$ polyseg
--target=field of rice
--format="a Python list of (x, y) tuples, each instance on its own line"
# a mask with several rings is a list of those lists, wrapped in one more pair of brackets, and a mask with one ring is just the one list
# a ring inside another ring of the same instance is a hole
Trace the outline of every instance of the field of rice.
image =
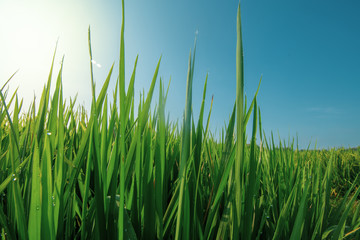
[[(294, 141), (284, 142), (265, 135), (261, 123), (261, 112), (256, 99), (259, 89), (250, 101), (246, 101), (244, 91), (243, 56), (239, 5), (237, 20), (236, 77), (237, 86), (233, 112), (219, 139), (208, 130), (212, 112), (204, 113), (207, 79), (204, 86), (202, 102), (199, 117), (192, 114), (192, 86), (196, 45), (190, 53), (189, 60), (183, 122), (177, 125), (164, 117), (168, 90), (158, 78), (159, 62), (154, 72), (150, 88), (141, 98), (139, 106), (134, 105), (134, 86), (137, 63), (136, 59), (129, 85), (125, 87), (124, 7), (122, 15), (119, 74), (113, 94), (113, 100), (109, 105), (107, 93), (113, 67), (109, 71), (100, 93), (96, 95), (93, 77), (90, 29), (88, 34), (92, 91), (92, 105), (89, 113), (82, 107), (76, 107), (76, 99), (63, 100), (62, 70), (55, 74), (51, 66), (48, 80), (38, 104), (32, 103), (28, 110), (22, 110), (22, 102), (17, 95), (6, 90), (6, 86), (13, 76), (1, 88), (0, 117), (0, 235), (2, 239), (246, 239), (360, 239), (360, 148), (323, 150), (299, 150)], [(154, 88), (159, 87), (159, 99), (153, 99)], [(246, 128), (248, 121), (252, 121), (252, 132), (247, 134)], [(55, 90), (50, 92), (50, 84), (56, 84)], [(155, 109), (151, 109), (151, 101), (157, 102)]]

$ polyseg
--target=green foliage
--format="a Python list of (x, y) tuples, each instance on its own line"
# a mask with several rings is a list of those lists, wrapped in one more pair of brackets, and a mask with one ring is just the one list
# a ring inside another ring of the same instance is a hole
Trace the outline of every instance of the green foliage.
[[(360, 149), (347, 149), (312, 151), (300, 151), (294, 147), (294, 142), (276, 144), (273, 137), (267, 139), (261, 125), (261, 115), (256, 98), (258, 90), (247, 109), (244, 93), (244, 83), (240, 12), (239, 6), (237, 22), (237, 95), (232, 114), (221, 138), (217, 140), (209, 130), (211, 107), (204, 126), (207, 76), (205, 80), (202, 102), (198, 119), (192, 115), (192, 87), (196, 51), (190, 52), (184, 118), (182, 126), (165, 119), (167, 93), (160, 78), (158, 107), (152, 112), (150, 108), (160, 64), (160, 59), (153, 75), (149, 93), (141, 96), (137, 117), (134, 116), (134, 84), (137, 63), (136, 59), (127, 91), (125, 90), (124, 11), (121, 38), (119, 74), (113, 94), (113, 102), (108, 105), (107, 91), (114, 65), (110, 69), (100, 93), (96, 97), (91, 64), (92, 56), (90, 30), (88, 35), (92, 92), (92, 105), (89, 116), (83, 108), (74, 109), (76, 98), (67, 106), (63, 99), (62, 78), (62, 66), (58, 73), (54, 93), (50, 95), (50, 85), (52, 80), (53, 64), (36, 114), (33, 102), (27, 114), (20, 115), (22, 103), (18, 101), (16, 91), (8, 101), (8, 92), (3, 87), (0, 92), (0, 232), (2, 239), (112, 239), (343, 239), (360, 239), (360, 220), (359, 183)], [(252, 114), (253, 126), (249, 145), (247, 145), (246, 126)]]

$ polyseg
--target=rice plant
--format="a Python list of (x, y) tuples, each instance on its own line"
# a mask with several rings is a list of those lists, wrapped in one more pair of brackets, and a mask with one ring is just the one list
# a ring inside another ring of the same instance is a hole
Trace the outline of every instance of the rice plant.
[[(159, 97), (156, 109), (150, 108), (158, 76), (161, 58), (156, 66), (148, 92), (140, 97), (139, 107), (134, 105), (134, 86), (137, 64), (136, 58), (128, 87), (125, 86), (124, 1), (123, 2), (121, 33), (119, 74), (113, 94), (113, 99), (109, 108), (107, 92), (114, 65), (110, 69), (100, 92), (96, 95), (92, 66), (91, 32), (89, 27), (88, 38), (92, 93), (92, 104), (88, 114), (83, 107), (76, 108), (76, 98), (66, 103), (63, 98), (62, 75), (62, 64), (55, 80), (55, 91), (50, 94), (50, 86), (53, 81), (53, 70), (55, 51), (48, 79), (42, 93), (38, 109), (35, 108), (35, 100), (25, 114), (21, 114), (22, 104), (16, 93), (10, 94), (5, 88), (13, 76), (5, 83), (0, 92), (0, 234), (3, 239), (246, 239), (360, 239), (359, 173), (360, 149), (320, 151), (307, 150), (301, 151), (291, 142), (275, 141), (273, 136), (266, 137), (261, 122), (261, 112), (256, 99), (260, 85), (248, 108), (244, 94), (243, 54), (240, 11), (239, 5), (237, 16), (236, 78), (237, 88), (233, 111), (220, 139), (215, 138), (209, 129), (211, 110), (205, 114), (207, 76), (204, 83), (203, 97), (199, 117), (192, 114), (192, 85), (195, 68), (196, 43), (189, 55), (189, 59), (183, 123), (177, 124), (165, 118), (165, 108), (169, 86), (165, 88), (161, 77), (159, 81)], [(253, 125), (248, 145), (246, 126), (252, 115)]]

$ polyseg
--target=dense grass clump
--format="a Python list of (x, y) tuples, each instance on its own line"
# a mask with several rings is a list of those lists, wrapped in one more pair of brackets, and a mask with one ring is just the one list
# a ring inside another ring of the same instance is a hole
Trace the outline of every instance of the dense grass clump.
[[(89, 29), (89, 46), (92, 92), (92, 107), (88, 115), (83, 108), (75, 108), (75, 101), (65, 104), (62, 85), (62, 67), (57, 75), (55, 91), (50, 96), (50, 87), (53, 71), (52, 67), (37, 110), (34, 102), (26, 114), (20, 114), (22, 104), (15, 93), (10, 97), (7, 91), (1, 90), (0, 117), (0, 234), (3, 239), (213, 239), (360, 239), (359, 169), (360, 165), (360, 149), (321, 151), (299, 151), (293, 143), (275, 143), (274, 138), (265, 138), (261, 125), (260, 111), (255, 96), (248, 108), (244, 95), (243, 61), (239, 7), (237, 22), (237, 96), (231, 116), (220, 139), (215, 139), (209, 130), (210, 112), (205, 116), (204, 109), (207, 81), (204, 86), (203, 97), (199, 116), (192, 116), (192, 85), (194, 69), (195, 53), (190, 53), (183, 124), (177, 125), (164, 118), (167, 93), (160, 78), (158, 104), (153, 112), (150, 108), (160, 63), (156, 67), (148, 94), (141, 97), (139, 106), (134, 106), (134, 86), (137, 58), (127, 91), (125, 87), (124, 49), (124, 10), (122, 21), (119, 73), (112, 103), (108, 105), (107, 90), (112, 72), (111, 68), (100, 93), (96, 97), (91, 64), (92, 57), (90, 33)], [(247, 145), (246, 126), (252, 115), (253, 128)], [(139, 115), (134, 115), (136, 107)], [(259, 136), (259, 146), (255, 136)]]

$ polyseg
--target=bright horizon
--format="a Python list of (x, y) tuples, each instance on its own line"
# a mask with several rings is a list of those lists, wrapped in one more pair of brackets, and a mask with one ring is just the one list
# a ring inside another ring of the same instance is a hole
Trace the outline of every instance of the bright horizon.
[[(269, 139), (271, 130), (276, 138), (286, 139), (298, 136), (300, 148), (306, 148), (311, 142), (311, 149), (317, 141), (317, 148), (346, 147), (360, 146), (360, 101), (359, 92), (360, 86), (359, 65), (360, 47), (358, 43), (360, 35), (359, 21), (360, 2), (350, 0), (345, 2), (331, 1), (319, 3), (299, 1), (243, 1), (241, 5), (242, 28), (245, 68), (245, 90), (250, 103), (262, 74), (263, 78), (258, 97), (258, 104), (261, 109), (262, 125)], [(137, 53), (139, 57), (135, 81), (135, 105), (143, 88), (147, 93), (158, 59), (162, 56), (155, 94), (153, 100), (153, 110), (157, 100), (157, 92), (161, 76), (166, 87), (171, 76), (171, 83), (166, 108), (171, 120), (180, 122), (185, 104), (186, 80), (189, 52), (193, 47), (196, 33), (197, 43), (193, 92), (193, 104), (194, 120), (198, 117), (206, 74), (209, 74), (204, 116), (208, 114), (213, 94), (214, 102), (210, 123), (213, 134), (219, 135), (231, 113), (236, 96), (235, 59), (236, 37), (236, 16), (238, 1), (198, 1), (194, 3), (188, 0), (179, 2), (134, 0), (125, 2), (125, 33), (126, 83), (128, 83)], [(2, 0), (0, 6), (0, 87), (19, 68), (18, 72), (10, 83), (10, 94), (19, 86), (18, 97), (24, 99), (23, 113), (27, 112), (29, 104), (36, 95), (38, 103), (49, 72), (57, 39), (58, 43), (52, 86), (54, 86), (61, 60), (64, 55), (63, 85), (65, 98), (69, 104), (69, 98), (78, 94), (78, 104), (90, 107), (91, 92), (87, 33), (89, 24), (91, 28), (93, 57), (96, 61), (94, 72), (97, 89), (102, 85), (113, 62), (115, 66), (108, 92), (110, 98), (115, 85), (118, 69), (121, 17), (121, 1), (48, 1), (36, 0), (20, 1)]]

